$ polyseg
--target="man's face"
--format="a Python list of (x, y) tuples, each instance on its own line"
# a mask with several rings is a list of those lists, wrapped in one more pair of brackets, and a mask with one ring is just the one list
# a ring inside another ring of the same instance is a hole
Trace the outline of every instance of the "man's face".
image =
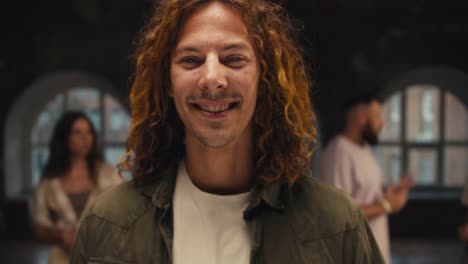
[(370, 103), (370, 104), (368, 108), (368, 118), (364, 128), (362, 134), (363, 139), (369, 144), (372, 145), (376, 145), (378, 142), (378, 137), (383, 126), (383, 122), (380, 115), (381, 113), (381, 106), (379, 102), (375, 100)]
[(208, 147), (216, 148), (223, 147), (241, 136), (252, 137), (252, 119), (256, 104), (259, 75), (259, 67), (254, 50), (248, 38), (247, 29), (241, 17), (237, 12), (218, 2), (213, 2), (196, 10), (187, 20), (181, 30), (180, 37), (176, 46), (171, 55), (170, 77), (172, 85), (169, 95), (173, 96), (178, 114), (185, 126), (185, 142), (196, 141)]

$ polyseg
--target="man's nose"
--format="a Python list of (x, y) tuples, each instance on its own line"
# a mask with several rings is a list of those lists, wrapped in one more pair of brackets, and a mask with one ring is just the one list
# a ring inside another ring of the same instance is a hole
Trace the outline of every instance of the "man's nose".
[(225, 65), (221, 63), (217, 55), (211, 54), (207, 56), (207, 57), (202, 67), (203, 67), (201, 77), (199, 81), (199, 87), (204, 90), (208, 90), (210, 92), (215, 92), (218, 90), (225, 89), (227, 86), (227, 82)]

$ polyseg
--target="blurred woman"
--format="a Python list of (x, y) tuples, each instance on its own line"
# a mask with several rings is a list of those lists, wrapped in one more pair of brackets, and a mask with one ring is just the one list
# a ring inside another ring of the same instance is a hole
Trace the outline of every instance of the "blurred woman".
[(38, 239), (53, 244), (49, 252), (49, 263), (68, 263), (68, 255), (74, 243), (80, 215), (91, 204), (98, 194), (106, 189), (123, 181), (117, 172), (109, 165), (104, 162), (97, 141), (97, 135), (95, 129), (87, 116), (80, 112), (68, 112), (63, 115), (55, 126), (49, 148), (49, 158), (44, 168), (42, 178), (30, 201), (30, 208), (33, 228)]

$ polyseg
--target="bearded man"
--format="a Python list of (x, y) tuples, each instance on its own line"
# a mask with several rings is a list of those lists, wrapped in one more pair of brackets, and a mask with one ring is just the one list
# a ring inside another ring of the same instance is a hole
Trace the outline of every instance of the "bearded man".
[(345, 105), (345, 123), (343, 131), (328, 143), (321, 157), (319, 177), (324, 181), (346, 192), (356, 201), (367, 220), (387, 263), (391, 262), (388, 222), (387, 215), (398, 212), (406, 205), (408, 192), (412, 185), (412, 180), (406, 177), (401, 177), (397, 185), (390, 184), (384, 193), (382, 172), (370, 148), (378, 143), (378, 136), (384, 124), (380, 117), (381, 109), (381, 101), (377, 96), (365, 93), (351, 97)]

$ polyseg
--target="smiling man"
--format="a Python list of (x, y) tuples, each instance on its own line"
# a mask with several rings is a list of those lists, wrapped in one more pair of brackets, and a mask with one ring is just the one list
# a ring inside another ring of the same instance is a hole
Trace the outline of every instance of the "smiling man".
[(283, 9), (275, 4), (260, 0), (168, 0), (157, 2), (154, 14), (141, 36), (136, 53), (136, 73), (130, 96), (132, 111), (132, 128), (127, 143), (128, 153), (120, 168), (132, 172), (133, 180), (104, 194), (84, 216), (72, 258), (72, 263), (104, 262), (109, 263), (201, 263), (205, 264), (234, 263), (382, 263), (380, 252), (359, 209), (340, 191), (319, 183), (305, 173), (316, 135), (309, 97), (310, 81), (299, 50), (292, 40), (288, 19)]

